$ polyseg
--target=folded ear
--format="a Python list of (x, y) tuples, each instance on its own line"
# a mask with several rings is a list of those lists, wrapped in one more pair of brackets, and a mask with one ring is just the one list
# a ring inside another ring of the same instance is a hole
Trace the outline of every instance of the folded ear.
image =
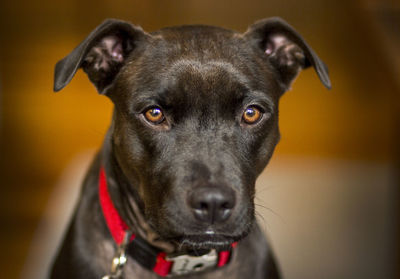
[(83, 68), (92, 82), (96, 87), (100, 94), (104, 94), (112, 84), (116, 75), (124, 64), (130, 52), (134, 49), (138, 42), (148, 35), (142, 29), (131, 24), (123, 21), (112, 19), (107, 19), (89, 34), (90, 35), (68, 55), (57, 63), (55, 67), (54, 91), (58, 91), (64, 88), (71, 80), (79, 68)]
[(283, 20), (277, 17), (265, 19), (256, 22), (250, 26), (248, 30), (244, 33), (244, 37), (261, 49), (266, 56), (278, 75), (281, 85), (285, 91), (289, 89), (291, 83), (302, 69), (312, 66), (315, 70), (324, 86), (330, 89), (331, 85), (327, 67), (312, 49), (298, 33), (287, 23)]

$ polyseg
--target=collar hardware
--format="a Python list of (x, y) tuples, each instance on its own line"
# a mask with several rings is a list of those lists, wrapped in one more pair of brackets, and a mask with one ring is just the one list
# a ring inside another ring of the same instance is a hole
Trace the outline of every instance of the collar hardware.
[(127, 231), (124, 236), (122, 243), (119, 245), (115, 255), (112, 260), (111, 268), (110, 270), (110, 274), (102, 277), (102, 279), (117, 279), (121, 278), (122, 273), (123, 269), (124, 266), (127, 261), (126, 249), (130, 241), (132, 234), (131, 232)]
[(170, 273), (167, 277), (171, 277), (177, 275), (183, 275), (191, 273), (196, 273), (217, 266), (218, 255), (215, 249), (213, 249), (207, 254), (200, 256), (183, 255), (172, 257), (167, 256), (166, 259), (173, 262), (173, 264)]

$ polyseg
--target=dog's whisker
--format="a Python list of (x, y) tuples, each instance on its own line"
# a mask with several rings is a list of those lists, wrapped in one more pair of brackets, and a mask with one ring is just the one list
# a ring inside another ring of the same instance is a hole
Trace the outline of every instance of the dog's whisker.
[(283, 217), (274, 210), (269, 207), (259, 204), (255, 203), (254, 202), (255, 206), (256, 206), (260, 207), (266, 210), (271, 213), (276, 217), (278, 217), (278, 218), (281, 222), (286, 223)]
[(267, 185), (269, 186), (257, 187), (257, 194), (264, 193), (262, 192), (268, 191), (275, 188), (276, 188), (280, 187), (276, 185)]
[(265, 232), (267, 231), (267, 226), (269, 229), (269, 225), (262, 214), (261, 214), (256, 211), (255, 212), (255, 216), (258, 217), (259, 222), (261, 222), (260, 226), (261, 225), (264, 227), (262, 227)]

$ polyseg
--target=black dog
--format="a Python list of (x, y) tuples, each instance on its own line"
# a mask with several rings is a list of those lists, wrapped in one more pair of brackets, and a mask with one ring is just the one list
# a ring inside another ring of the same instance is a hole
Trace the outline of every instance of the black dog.
[(167, 28), (151, 33), (144, 32), (141, 28), (119, 20), (107, 20), (99, 26), (76, 48), (56, 65), (54, 90), (59, 91), (69, 83), (78, 69), (82, 68), (101, 94), (107, 95), (115, 105), (112, 123), (101, 150), (94, 161), (84, 182), (82, 194), (75, 214), (51, 273), (51, 278), (158, 278), (164, 276), (187, 278), (281, 278), (264, 235), (254, 220), (255, 180), (268, 162), (279, 139), (278, 120), (278, 102), (281, 95), (287, 90), (300, 70), (312, 66), (325, 86), (330, 89), (330, 82), (326, 66), (295, 30), (278, 17), (255, 22), (244, 34), (212, 26), (184, 26)]

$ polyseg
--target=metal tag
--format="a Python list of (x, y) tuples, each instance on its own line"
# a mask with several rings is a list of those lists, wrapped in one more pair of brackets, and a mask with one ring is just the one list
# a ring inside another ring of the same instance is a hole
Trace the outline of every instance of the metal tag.
[(207, 269), (216, 266), (218, 258), (217, 252), (213, 249), (207, 254), (200, 256), (194, 256), (184, 255), (173, 257), (167, 257), (166, 259), (173, 262), (172, 268), (170, 272), (169, 276), (180, 275), (191, 273), (199, 272)]
[(132, 235), (132, 233), (130, 232), (126, 232), (123, 241), (119, 246), (113, 259), (112, 260), (110, 274), (103, 276), (102, 279), (117, 279), (121, 278), (123, 268), (127, 261), (126, 250), (127, 246)]

